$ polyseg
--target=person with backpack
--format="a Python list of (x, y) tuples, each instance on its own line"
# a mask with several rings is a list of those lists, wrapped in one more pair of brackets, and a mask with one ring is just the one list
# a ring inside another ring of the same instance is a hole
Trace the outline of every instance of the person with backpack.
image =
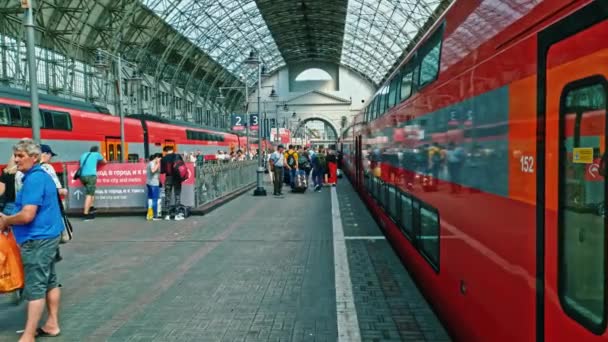
[[(188, 171), (185, 163), (181, 155), (174, 153), (174, 148), (171, 146), (165, 146), (163, 150), (165, 152), (165, 156), (161, 159), (161, 174), (165, 174), (165, 182), (164, 187), (165, 191), (164, 206), (167, 211), (165, 218), (165, 220), (171, 220), (172, 216), (177, 221), (184, 220), (185, 216), (181, 213), (176, 213), (181, 205), (181, 194), (182, 182), (188, 178)], [(174, 197), (174, 205), (171, 206), (172, 197)]]
[(323, 179), (327, 165), (326, 158), (323, 147), (319, 147), (318, 152), (313, 155), (312, 159), (312, 163), (313, 170), (312, 172), (313, 182), (315, 186), (315, 191), (318, 192), (321, 190), (323, 183)]
[(299, 155), (298, 162), (299, 168), (305, 172), (307, 182), (310, 177), (310, 175), (312, 168), (311, 159), (310, 155), (308, 151), (308, 147), (303, 147), (305, 148), (300, 147), (298, 151), (298, 157)]
[(295, 185), (295, 181), (298, 169), (299, 169), (298, 160), (299, 157), (297, 152), (294, 149), (294, 145), (289, 145), (289, 150), (285, 153), (286, 167), (289, 171), (289, 183), (293, 191)]

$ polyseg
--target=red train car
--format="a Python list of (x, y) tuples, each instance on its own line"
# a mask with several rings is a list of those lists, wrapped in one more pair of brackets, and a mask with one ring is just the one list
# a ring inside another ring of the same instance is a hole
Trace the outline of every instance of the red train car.
[(608, 1), (570, 0), (521, 1), (507, 0), (455, 1), (422, 41), (413, 49), (341, 139), (347, 173), (453, 337), (461, 341), (608, 341), (606, 329), (607, 292), (606, 183), (608, 84)]
[[(93, 105), (42, 94), (40, 108), (42, 121), (41, 138), (43, 142), (52, 145), (53, 150), (58, 154), (57, 161), (67, 162), (76, 160), (93, 145), (98, 146), (109, 161), (117, 161), (126, 159), (135, 160), (146, 157), (153, 153), (161, 152), (164, 146), (173, 146), (179, 152), (200, 152), (206, 155), (215, 155), (218, 150), (236, 150), (245, 146), (245, 139), (231, 133), (208, 129), (195, 125), (162, 119), (147, 115), (133, 115), (125, 119), (125, 157), (121, 156), (120, 121), (118, 117), (110, 115), (107, 109)], [(27, 93), (15, 89), (0, 87), (0, 156), (5, 156), (8, 161), (12, 146), (19, 138), (31, 136), (31, 115), (30, 106)], [(0, 160), (0, 164), (4, 164), (5, 160)]]

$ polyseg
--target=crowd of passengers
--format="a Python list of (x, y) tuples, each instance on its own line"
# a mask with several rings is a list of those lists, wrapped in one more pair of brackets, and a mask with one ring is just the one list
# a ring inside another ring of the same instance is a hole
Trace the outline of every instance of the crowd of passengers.
[(278, 146), (276, 151), (269, 150), (267, 161), (269, 169), (270, 178), (273, 184), (273, 196), (283, 196), (282, 190), (283, 184), (288, 185), (293, 192), (304, 192), (309, 189), (319, 193), (324, 185), (336, 186), (342, 159), (342, 154), (332, 149), (327, 149), (321, 146), (316, 150), (307, 146), (293, 145), (289, 145), (287, 151), (282, 144)]

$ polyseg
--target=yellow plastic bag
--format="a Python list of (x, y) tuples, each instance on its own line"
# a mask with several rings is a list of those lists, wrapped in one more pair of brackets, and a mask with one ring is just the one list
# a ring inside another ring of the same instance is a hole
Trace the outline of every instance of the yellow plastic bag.
[(4, 232), (0, 232), (0, 293), (4, 293), (11, 292), (24, 287), (24, 273), (19, 246), (17, 244), (12, 231), (9, 230)]

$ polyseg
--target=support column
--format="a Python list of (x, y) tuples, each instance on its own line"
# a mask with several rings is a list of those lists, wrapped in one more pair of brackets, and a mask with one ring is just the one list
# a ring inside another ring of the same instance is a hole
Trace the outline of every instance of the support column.
[(41, 119), (39, 111), (39, 107), (38, 88), (36, 66), (35, 43), (35, 29), (33, 8), (34, 4), (33, 0), (29, 0), (21, 3), (26, 6), (26, 8), (24, 25), (26, 30), (27, 50), (27, 59), (29, 71), (30, 86), (31, 108), (32, 134), (33, 140), (37, 143), (41, 142), (40, 132), (41, 124)]

